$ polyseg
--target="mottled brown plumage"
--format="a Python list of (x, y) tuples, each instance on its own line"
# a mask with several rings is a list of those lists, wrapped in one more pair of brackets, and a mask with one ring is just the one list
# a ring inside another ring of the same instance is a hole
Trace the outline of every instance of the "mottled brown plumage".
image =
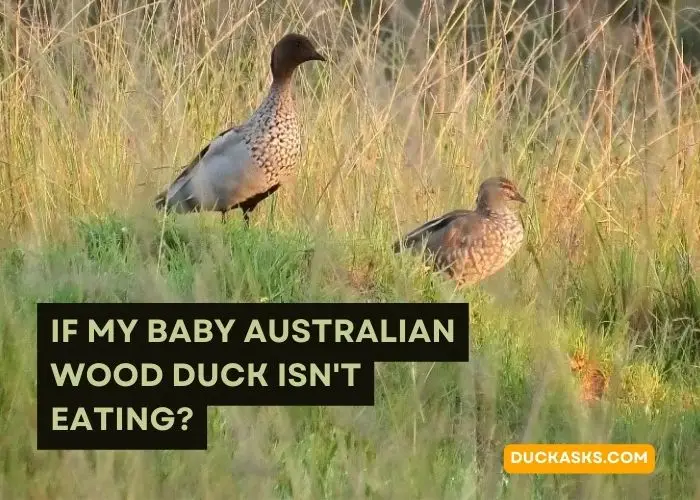
[(155, 205), (158, 210), (165, 208), (180, 213), (199, 211), (220, 211), (223, 218), (230, 209), (241, 208), (247, 224), (250, 214), (260, 202), (275, 192), (292, 174), (301, 154), (301, 141), (291, 88), (291, 81), (295, 69), (304, 62), (314, 60), (325, 61), (307, 37), (297, 34), (288, 34), (277, 43), (272, 51), (270, 63), (273, 80), (267, 96), (248, 121), (222, 132), (189, 163), (171, 185), (156, 198)]
[(595, 362), (589, 360), (581, 353), (576, 352), (570, 359), (570, 365), (572, 372), (579, 374), (581, 383), (580, 392), (580, 400), (590, 405), (602, 399), (608, 385), (608, 379)]
[(457, 210), (427, 222), (405, 236), (394, 244), (394, 251), (398, 252), (403, 247), (413, 249), (426, 249), (433, 258), (435, 268), (445, 272), (461, 286), (472, 285), (494, 274), (505, 266), (512, 258), (521, 246), (524, 238), (524, 229), (517, 213), (510, 206), (511, 202), (525, 203), (525, 200), (512, 182), (503, 177), (493, 177), (484, 181), (479, 189), (475, 211)]

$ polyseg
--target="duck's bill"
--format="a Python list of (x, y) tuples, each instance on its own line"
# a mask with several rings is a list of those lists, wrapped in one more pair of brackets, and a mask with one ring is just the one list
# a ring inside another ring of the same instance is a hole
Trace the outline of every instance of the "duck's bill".
[(310, 58), (310, 60), (314, 60), (326, 62), (327, 60), (324, 56), (317, 52), (314, 52)]

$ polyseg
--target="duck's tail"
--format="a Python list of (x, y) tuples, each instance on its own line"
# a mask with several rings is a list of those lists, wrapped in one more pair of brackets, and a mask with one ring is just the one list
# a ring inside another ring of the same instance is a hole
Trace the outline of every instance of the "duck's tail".
[(167, 191), (168, 190), (165, 190), (159, 194), (154, 200), (154, 205), (156, 210), (160, 211), (164, 209), (166, 205)]

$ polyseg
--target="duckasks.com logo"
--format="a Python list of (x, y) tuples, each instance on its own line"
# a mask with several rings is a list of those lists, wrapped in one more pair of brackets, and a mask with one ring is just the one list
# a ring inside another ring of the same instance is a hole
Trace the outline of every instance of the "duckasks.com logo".
[(504, 452), (504, 470), (511, 474), (651, 474), (655, 467), (655, 450), (653, 446), (648, 444), (512, 444), (505, 447)]

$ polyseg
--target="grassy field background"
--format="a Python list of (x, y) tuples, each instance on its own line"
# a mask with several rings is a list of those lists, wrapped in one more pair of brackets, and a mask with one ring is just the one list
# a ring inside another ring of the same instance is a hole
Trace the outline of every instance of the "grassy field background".
[[(440, 1), (424, 8), (408, 34), (393, 36), (371, 17), (353, 19), (347, 6), (331, 2), (227, 2), (138, 5), (134, 2), (103, 2), (96, 19), (92, 2), (75, 1), (51, 7), (51, 22), (24, 18), (10, 1), (2, 3), (0, 43), (0, 498), (486, 498), (700, 498), (700, 83), (684, 65), (673, 17), (663, 17), (647, 32), (666, 32), (665, 43), (629, 45), (630, 32), (606, 22), (589, 25), (580, 43), (546, 34), (549, 19), (503, 9), (485, 31), (477, 52), (465, 49), (465, 16), (449, 17)], [(375, 408), (220, 408), (210, 410), (208, 452), (37, 452), (35, 448), (35, 302), (46, 301), (439, 301), (471, 303), (473, 361), (466, 364), (378, 364)], [(297, 180), (259, 207), (247, 232), (238, 213), (222, 225), (218, 214), (164, 218), (152, 210), (152, 197), (219, 131), (246, 118), (263, 97), (269, 83), (269, 50), (288, 30), (310, 34), (331, 62), (303, 66), (294, 79), (305, 144)], [(390, 246), (399, 233), (447, 210), (473, 206), (478, 183), (490, 174), (512, 177), (530, 203), (522, 210), (528, 242), (508, 268), (477, 287), (460, 292), (413, 257), (392, 255)], [(519, 441), (653, 443), (657, 449), (657, 470), (652, 476), (507, 476), (501, 467), (503, 445)], [(578, 401), (579, 384), (566, 359), (577, 350), (598, 361), (611, 379), (606, 400), (590, 409)]]

